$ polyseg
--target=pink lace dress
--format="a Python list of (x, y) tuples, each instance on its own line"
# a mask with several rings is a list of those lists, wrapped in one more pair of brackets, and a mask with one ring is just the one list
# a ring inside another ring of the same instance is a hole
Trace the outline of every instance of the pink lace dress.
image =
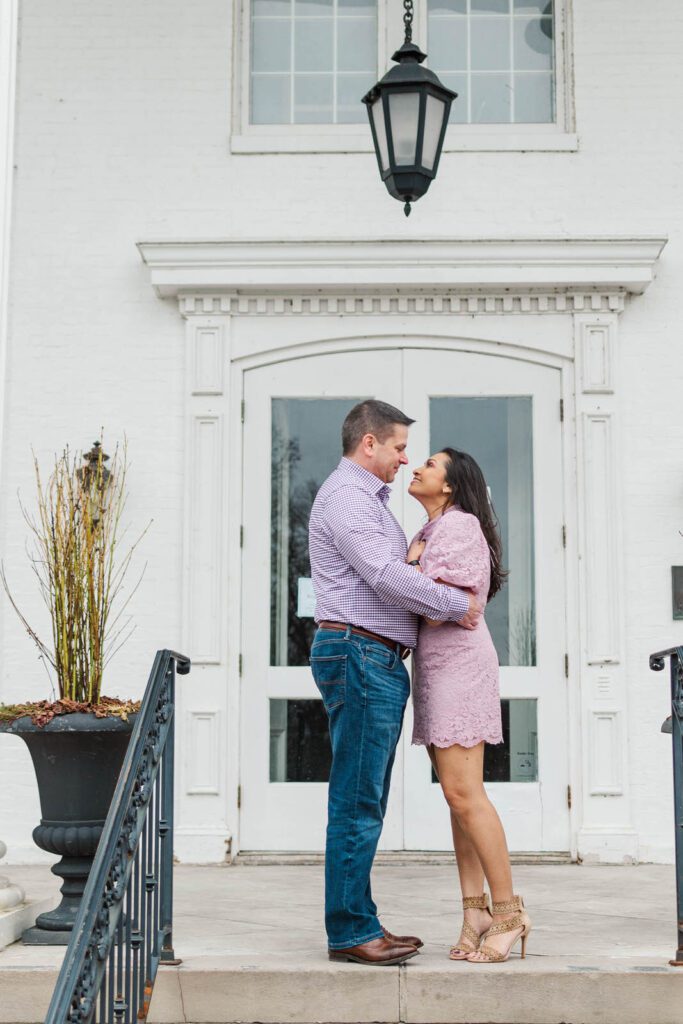
[[(467, 630), (448, 622), (434, 628), (421, 621), (415, 655), (412, 695), (414, 710), (413, 744), (445, 748), (455, 744), (470, 748), (483, 741), (492, 744), (502, 743), (502, 730), (498, 658), (484, 616), (475, 630)], [(421, 560), (423, 571), (432, 578), (472, 591), (482, 605), (486, 602), (490, 580), (490, 558), (488, 546), (477, 517), (452, 506), (443, 516), (427, 524), (416, 537), (427, 541)]]

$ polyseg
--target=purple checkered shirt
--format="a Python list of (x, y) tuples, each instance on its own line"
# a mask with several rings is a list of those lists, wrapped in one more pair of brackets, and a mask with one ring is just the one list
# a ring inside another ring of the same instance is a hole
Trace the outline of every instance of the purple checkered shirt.
[(309, 550), (313, 583), (316, 597), (316, 621), (328, 620), (360, 626), (414, 649), (417, 640), (418, 614), (442, 621), (459, 621), (467, 613), (469, 600), (467, 592), (435, 582), (405, 563), (407, 549), (406, 538), (398, 522), (387, 506), (390, 488), (377, 477), (352, 460), (342, 458), (337, 468), (322, 485), (313, 504), (309, 526)]

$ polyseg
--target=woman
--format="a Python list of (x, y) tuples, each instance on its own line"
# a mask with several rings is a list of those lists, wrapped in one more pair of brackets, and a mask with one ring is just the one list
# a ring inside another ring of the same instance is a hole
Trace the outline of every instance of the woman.
[[(458, 944), (451, 949), (450, 959), (476, 962), (504, 962), (521, 937), (523, 958), (530, 925), (521, 897), (514, 895), (505, 834), (497, 812), (489, 800), (483, 784), (484, 744), (502, 742), (498, 659), (484, 618), (475, 631), (466, 631), (454, 623), (421, 622), (415, 659), (413, 744), (426, 745), (450, 810), (452, 832), (463, 899), (464, 921)], [(415, 470), (408, 492), (422, 504), (430, 519), (410, 545), (407, 561), (437, 581), (472, 590), (482, 607), (502, 587), (506, 574), (501, 567), (501, 543), (482, 472), (471, 455), (446, 447)], [(493, 901), (491, 911), (482, 889), (486, 877)]]

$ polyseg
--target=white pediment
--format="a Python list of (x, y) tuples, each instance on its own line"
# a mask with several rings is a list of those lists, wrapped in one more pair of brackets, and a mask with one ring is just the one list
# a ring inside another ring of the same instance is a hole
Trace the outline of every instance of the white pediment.
[(199, 295), (259, 296), (361, 295), (460, 295), (549, 294), (587, 292), (621, 295), (642, 293), (654, 279), (657, 262), (667, 239), (659, 237), (624, 237), (620, 238), (573, 238), (456, 240), (448, 239), (365, 241), (361, 240), (233, 241), (163, 241), (138, 243), (138, 249), (150, 272), (152, 286), (160, 297)]

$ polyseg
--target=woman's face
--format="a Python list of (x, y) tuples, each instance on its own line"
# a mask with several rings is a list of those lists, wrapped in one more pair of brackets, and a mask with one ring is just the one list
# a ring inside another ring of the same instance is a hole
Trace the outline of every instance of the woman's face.
[(419, 499), (450, 501), (452, 496), (450, 487), (446, 481), (446, 470), (448, 462), (448, 457), (445, 453), (439, 452), (429, 457), (423, 465), (413, 470), (413, 477), (408, 489), (410, 494)]

